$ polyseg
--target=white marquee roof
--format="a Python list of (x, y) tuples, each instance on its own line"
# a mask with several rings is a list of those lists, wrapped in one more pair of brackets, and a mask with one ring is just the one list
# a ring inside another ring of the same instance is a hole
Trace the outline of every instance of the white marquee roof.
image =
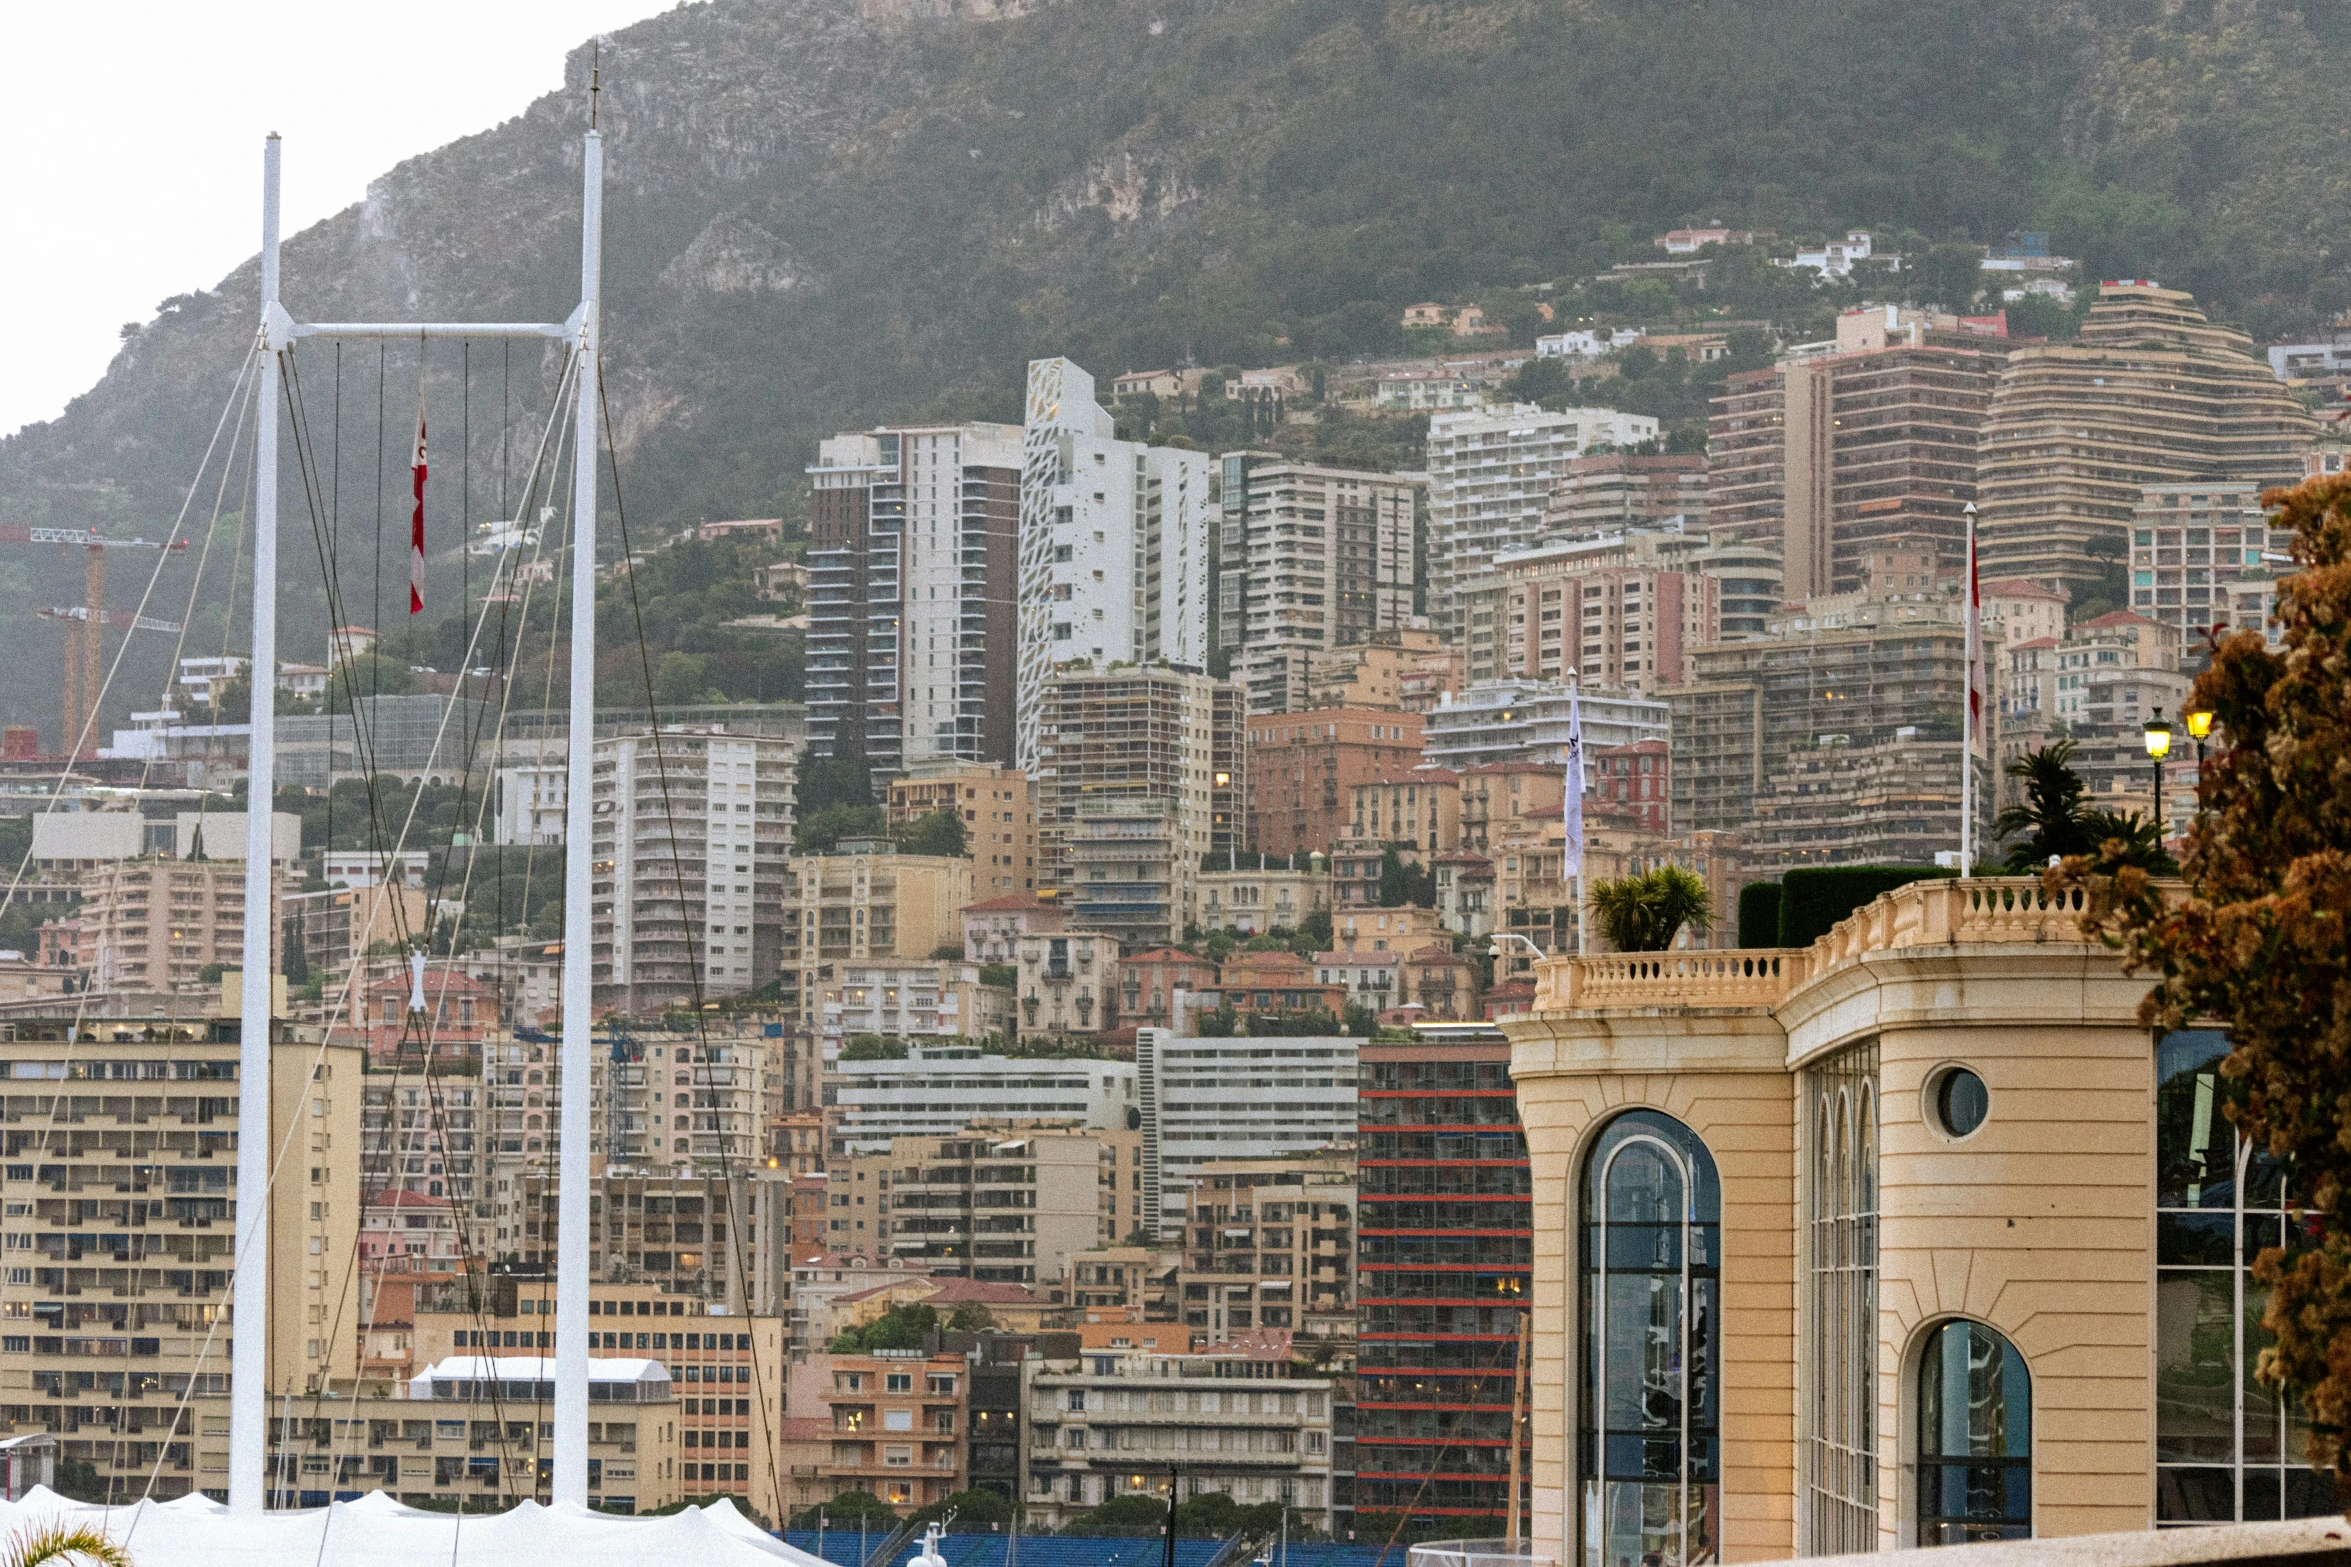
[(113, 1508), (70, 1501), (38, 1486), (19, 1502), (0, 1501), (0, 1533), (12, 1535), (28, 1524), (58, 1521), (100, 1527), (128, 1551), (136, 1567), (508, 1567), (517, 1561), (559, 1560), (567, 1567), (826, 1567), (821, 1559), (770, 1536), (724, 1501), (660, 1518), (633, 1518), (523, 1502), (505, 1514), (460, 1516), (410, 1508), (379, 1492), (323, 1508), (238, 1514), (199, 1495)]

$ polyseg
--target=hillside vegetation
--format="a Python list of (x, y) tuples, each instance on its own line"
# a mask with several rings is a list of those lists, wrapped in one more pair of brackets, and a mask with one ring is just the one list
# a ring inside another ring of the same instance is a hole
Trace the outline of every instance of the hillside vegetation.
[[(610, 394), (633, 530), (646, 537), (700, 517), (801, 514), (803, 469), (824, 432), (886, 419), (1017, 416), (1023, 361), (1065, 352), (1098, 374), (1171, 362), (1253, 365), (1400, 353), (1406, 303), (1489, 298), (1517, 328), (1538, 296), (1604, 311), (1656, 304), (1575, 288), (1677, 222), (1720, 220), (1793, 238), (1870, 225), (1916, 250), (2041, 227), (2092, 276), (2157, 276), (2264, 335), (2311, 328), (2351, 303), (2343, 117), (2322, 112), (2351, 57), (2351, 14), (2327, 0), (1064, 0), (1001, 21), (940, 17), (918, 0), (719, 0), (664, 12), (604, 44)], [(291, 306), (309, 316), (563, 316), (575, 294), (577, 145), (588, 61), (572, 57), (569, 87), (515, 120), (398, 166), (356, 207), (294, 239), (285, 266)], [(0, 517), (158, 533), (176, 510), (252, 326), (251, 265), (132, 326), (107, 377), (59, 420), (0, 442)], [(383, 580), (402, 580), (401, 470), (418, 366), (405, 344), (384, 358), (392, 429), (377, 432), (375, 351), (346, 349), (338, 419), (331, 346), (301, 350), (314, 435), (343, 454), (337, 533), (349, 603), (371, 604), (375, 447), (387, 448)], [(540, 353), (476, 347), (462, 393), (457, 349), (437, 344), (429, 360), (437, 468), (491, 516), (502, 478), (525, 467), (555, 370)], [(0, 649), (45, 677), (0, 688), (0, 717), (52, 725), (57, 632), (28, 611), (78, 598), (78, 559), (0, 558)], [(306, 516), (290, 480), (284, 644), (290, 657), (322, 657), (327, 623)], [(670, 637), (666, 649), (703, 660), (709, 689), (785, 695), (790, 659)], [(1832, 304), (1755, 275), (1748, 305), (1797, 328)], [(153, 702), (170, 639), (144, 640), (109, 717)], [(198, 594), (190, 651), (219, 647), (228, 594)], [(1685, 422), (1703, 386), (1619, 387)], [(194, 552), (169, 564), (157, 602), (185, 601)], [(435, 538), (457, 540), (456, 488), (436, 489)]]

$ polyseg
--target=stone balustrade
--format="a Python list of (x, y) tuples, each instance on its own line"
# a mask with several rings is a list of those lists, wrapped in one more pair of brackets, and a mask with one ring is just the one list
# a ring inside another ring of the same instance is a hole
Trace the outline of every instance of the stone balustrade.
[(1923, 879), (1882, 894), (1838, 923), (1809, 948), (1625, 953), (1547, 959), (1537, 965), (1534, 1013), (1586, 1009), (1638, 1009), (1662, 1007), (1771, 1007), (1808, 981), (1868, 953), (1932, 946), (2090, 943), (2078, 925), (2087, 901), (2079, 887), (2048, 893), (2037, 878)]

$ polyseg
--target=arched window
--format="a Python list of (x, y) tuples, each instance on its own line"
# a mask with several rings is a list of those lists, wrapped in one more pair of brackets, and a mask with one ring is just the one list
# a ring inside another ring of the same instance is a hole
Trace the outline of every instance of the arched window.
[(2032, 1533), (2030, 1376), (2022, 1356), (2003, 1336), (1978, 1323), (1955, 1319), (1930, 1330), (1918, 1364), (1917, 1543), (1921, 1546), (2030, 1538)]
[(1828, 1555), (1875, 1550), (1878, 1512), (1875, 1369), (1878, 1331), (1876, 1211), (1878, 1050), (1874, 1041), (1838, 1053), (1806, 1070), (1807, 1090), (1813, 1107), (1809, 1206), (1808, 1261), (1812, 1305), (1808, 1382), (1804, 1554)]
[(1719, 1189), (1714, 1165), (1703, 1144), (1684, 1124), (1653, 1110), (1632, 1110), (1612, 1119), (1592, 1146), (1584, 1171), (1579, 1266), (1582, 1323), (1579, 1454), (1586, 1567), (1669, 1567), (1713, 1561), (1719, 1552)]

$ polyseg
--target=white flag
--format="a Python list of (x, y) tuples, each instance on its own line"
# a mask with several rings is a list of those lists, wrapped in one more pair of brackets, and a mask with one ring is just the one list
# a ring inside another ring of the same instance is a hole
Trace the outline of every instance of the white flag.
[(1580, 720), (1580, 698), (1571, 695), (1570, 725), (1565, 766), (1564, 795), (1564, 830), (1561, 880), (1581, 875), (1585, 844), (1582, 800), (1585, 787), (1585, 768)]

